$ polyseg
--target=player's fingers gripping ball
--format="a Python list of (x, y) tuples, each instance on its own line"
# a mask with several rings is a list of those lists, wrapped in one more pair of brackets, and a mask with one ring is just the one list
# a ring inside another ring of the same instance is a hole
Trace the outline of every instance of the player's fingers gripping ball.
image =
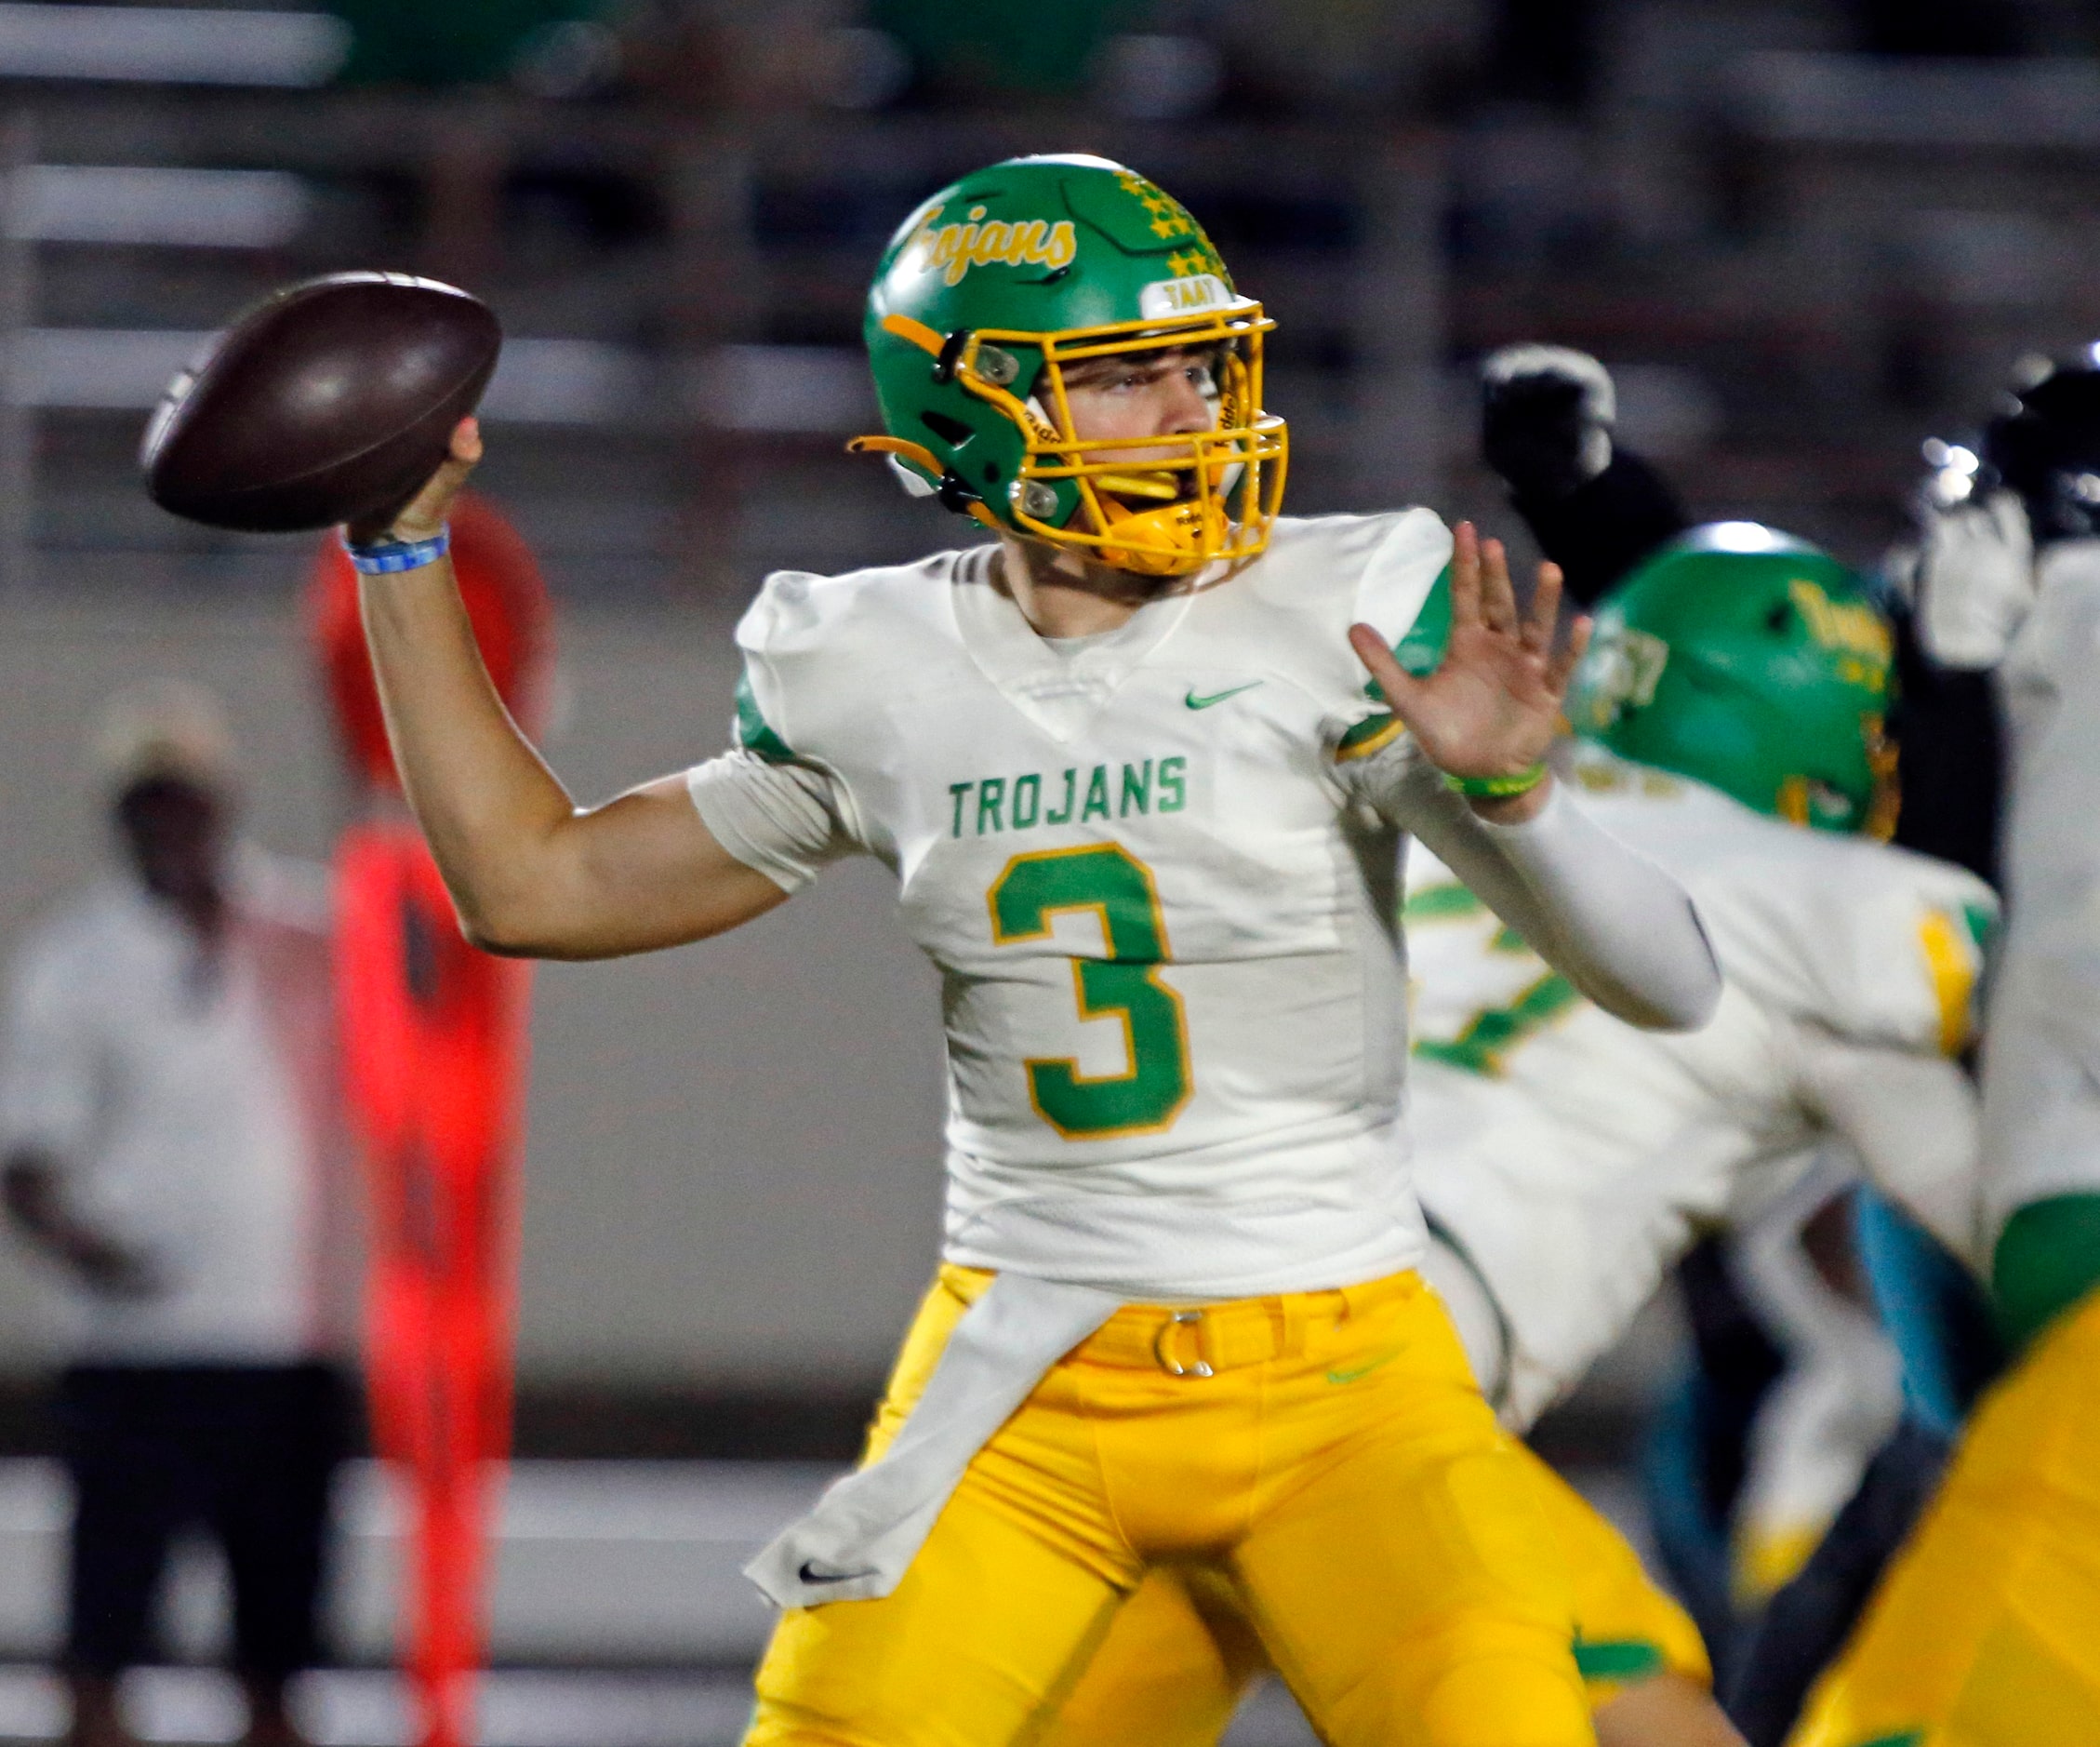
[(352, 524), (347, 536), (353, 544), (363, 544), (390, 534), (405, 542), (432, 539), (445, 527), (452, 507), (484, 452), (477, 419), (462, 419), (451, 433), (445, 456), (406, 506), (382, 523)]
[[(1262, 410), (1264, 338), (1274, 325), (1256, 301), (1237, 293), (1224, 261), (1189, 210), (1142, 176), (1105, 159), (1076, 155), (1012, 159), (943, 189), (906, 220), (885, 252), (869, 298), (865, 331), (886, 433), (856, 439), (852, 448), (886, 455), (907, 488), (984, 523), (1141, 575), (1179, 576), (1261, 553), (1281, 505), (1287, 451), (1284, 422)], [(1203, 402), (1201, 414), (1175, 415), (1163, 428), (1132, 432), (1086, 417), (1087, 399), (1170, 370), (1185, 372)]]

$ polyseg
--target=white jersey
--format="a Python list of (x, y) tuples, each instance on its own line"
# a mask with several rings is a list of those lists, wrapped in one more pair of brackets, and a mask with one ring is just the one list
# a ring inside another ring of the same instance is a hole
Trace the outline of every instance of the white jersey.
[(2003, 850), (2008, 923), (1991, 996), (1985, 1077), (1987, 1237), (2019, 1207), (2050, 1195), (2100, 1191), (2100, 540), (2049, 545), (2036, 565), (2037, 596), (1999, 672), (2011, 728), (2010, 804)]
[(897, 874), (906, 925), (941, 973), (948, 1056), (946, 1256), (999, 1275), (951, 1330), (929, 1389), (884, 1459), (844, 1479), (746, 1569), (782, 1607), (890, 1593), (973, 1455), (1054, 1364), (1124, 1302), (1214, 1300), (1347, 1286), (1417, 1265), (1428, 1251), (1399, 1106), (1407, 1047), (1397, 880), (1401, 830), (1418, 833), (1592, 997), (1641, 1024), (1696, 1026), (1713, 1010), (1720, 977), (1684, 890), (1596, 826), (1564, 793), (1513, 827), (1482, 822), (1371, 700), (1347, 630), (1362, 621), (1401, 647), (1428, 637), (1452, 537), (1431, 513), (1278, 521), (1266, 553), (1235, 571), (1144, 605), (1116, 632), (1059, 646), (1041, 638), (1000, 585), (998, 547), (835, 578), (776, 575), (738, 630), (747, 661), (737, 752), (687, 773), (693, 802), (722, 846), (791, 891), (848, 848), (874, 853)]
[(1759, 815), (1715, 790), (1581, 748), (1574, 770), (1600, 823), (1677, 877), (1693, 895), (1728, 980), (1719, 1011), (1703, 1032), (1675, 1036), (1637, 1032), (1588, 1003), (1428, 856), (1411, 859), (1405, 910), (1415, 980), (1410, 1109), (1419, 1193), (1432, 1222), (1482, 1276), (1505, 1323), (1502, 1375), (1481, 1380), (1513, 1424), (1525, 1427), (1609, 1347), (1700, 1229), (1756, 1217), (1805, 1169), (1815, 1141), (1833, 1128), (1853, 1141), (1874, 1177), (1964, 1253), (1973, 1247), (1974, 1116), (1968, 1083), (1950, 1057), (1967, 1043), (1982, 933), (1996, 912), (1989, 887), (1957, 867), (1870, 842), (1810, 833)]
[(765, 849), (767, 800), (729, 760), (693, 772), (694, 801), (725, 846), (791, 887), (827, 855), (860, 847), (896, 872), (907, 927), (941, 972), (949, 1067), (947, 1257), (963, 1264), (1034, 1274), (1136, 1300), (1229, 1298), (1346, 1285), (1415, 1265), (1426, 1247), (1398, 1113), (1405, 1055), (1404, 978), (1396, 921), (1396, 821), (1473, 863), (1565, 967), (1595, 933), (1551, 892), (1562, 863), (1609, 864), (1615, 891), (1654, 881), (1650, 921), (1620, 929), (1638, 957), (1652, 934), (1706, 979), (1687, 1023), (1710, 1001), (1711, 970), (1681, 892), (1583, 822), (1575, 803), (1557, 799), (1535, 831), (1588, 833), (1589, 851), (1520, 873), (1526, 826), (1504, 832), (1477, 821), (1375, 709), (1346, 631), (1361, 620), (1396, 644), (1418, 623), (1451, 553), (1451, 535), (1428, 511), (1389, 515), (1280, 521), (1266, 553), (1218, 583), (1150, 602), (1118, 631), (1063, 648), (1043, 641), (994, 582), (995, 547), (834, 578), (775, 575), (737, 632), (747, 661), (740, 731), (745, 747), (821, 776), (833, 837), (797, 864)]
[(225, 940), (209, 960), (184, 922), (129, 878), (108, 880), (40, 927), (24, 948), (10, 987), (5, 1076), (0, 1082), (0, 1151), (35, 1153), (60, 1172), (62, 1193), (79, 1216), (139, 1252), (156, 1284), (150, 1293), (115, 1297), (60, 1275), (62, 1337), (73, 1358), (109, 1363), (284, 1363), (313, 1356), (335, 1340), (325, 1243), (340, 1155), (326, 879), (248, 854), (234, 889)]

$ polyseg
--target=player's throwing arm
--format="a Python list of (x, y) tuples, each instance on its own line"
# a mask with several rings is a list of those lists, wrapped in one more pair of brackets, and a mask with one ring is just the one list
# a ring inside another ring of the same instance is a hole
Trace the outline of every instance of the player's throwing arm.
[[(724, 852), (707, 830), (677, 776), (648, 783), (597, 808), (579, 809), (504, 710), (483, 667), (447, 554), (428, 548), (442, 541), (447, 511), (483, 451), (477, 426), (466, 420), (453, 436), (449, 459), (388, 529), (352, 528), (349, 540), (362, 570), (364, 617), (392, 747), (409, 801), (430, 841), (470, 940), (493, 953), (556, 958), (602, 958), (682, 943), (737, 927), (785, 900), (781, 887)], [(405, 568), (379, 568), (392, 552), (421, 561)]]

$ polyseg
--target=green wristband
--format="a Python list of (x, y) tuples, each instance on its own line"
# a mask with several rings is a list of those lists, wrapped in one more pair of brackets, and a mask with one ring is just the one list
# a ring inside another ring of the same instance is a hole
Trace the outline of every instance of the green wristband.
[(1542, 761), (1524, 770), (1509, 775), (1490, 777), (1463, 777), (1442, 772), (1442, 782), (1447, 789), (1470, 798), (1505, 799), (1527, 793), (1544, 780), (1548, 773), (1548, 766)]

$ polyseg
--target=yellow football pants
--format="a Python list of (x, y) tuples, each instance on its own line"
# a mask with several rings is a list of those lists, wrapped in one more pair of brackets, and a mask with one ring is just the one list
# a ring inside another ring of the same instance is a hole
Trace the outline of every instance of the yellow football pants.
[[(1156, 1567), (1119, 1611), (1103, 1643), (1043, 1740), (1043, 1747), (1215, 1747), (1246, 1687), (1270, 1665), (1230, 1579), (1215, 1565)], [(1527, 1447), (1519, 1447), (1573, 1584), (1576, 1628), (1575, 1658), (1593, 1710), (1652, 1674), (1672, 1670), (1703, 1686), (1710, 1684), (1710, 1665), (1696, 1628), (1682, 1608), (1652, 1582), (1623, 1536)]]
[(1798, 1747), (2088, 1747), (2100, 1742), (2100, 1294), (2066, 1314), (1986, 1398), (1971, 1421), (1941, 1490), (1891, 1567), (1846, 1650), (1815, 1688), (1792, 1742)]
[[(1442, 1306), (1416, 1274), (1405, 1274), (1354, 1288), (1207, 1305), (1200, 1314), (1131, 1305), (1059, 1363), (976, 1459), (896, 1592), (785, 1613), (760, 1669), (750, 1747), (994, 1747), (1040, 1741), (1127, 1597), (1159, 1564), (1213, 1565), (1229, 1578), (1262, 1646), (1331, 1747), (1586, 1747), (1594, 1740), (1574, 1656), (1570, 1587), (1531, 1467), (1481, 1399)], [(928, 1379), (950, 1328), (990, 1276), (944, 1267), (906, 1340), (870, 1444), (871, 1458), (885, 1447)]]

